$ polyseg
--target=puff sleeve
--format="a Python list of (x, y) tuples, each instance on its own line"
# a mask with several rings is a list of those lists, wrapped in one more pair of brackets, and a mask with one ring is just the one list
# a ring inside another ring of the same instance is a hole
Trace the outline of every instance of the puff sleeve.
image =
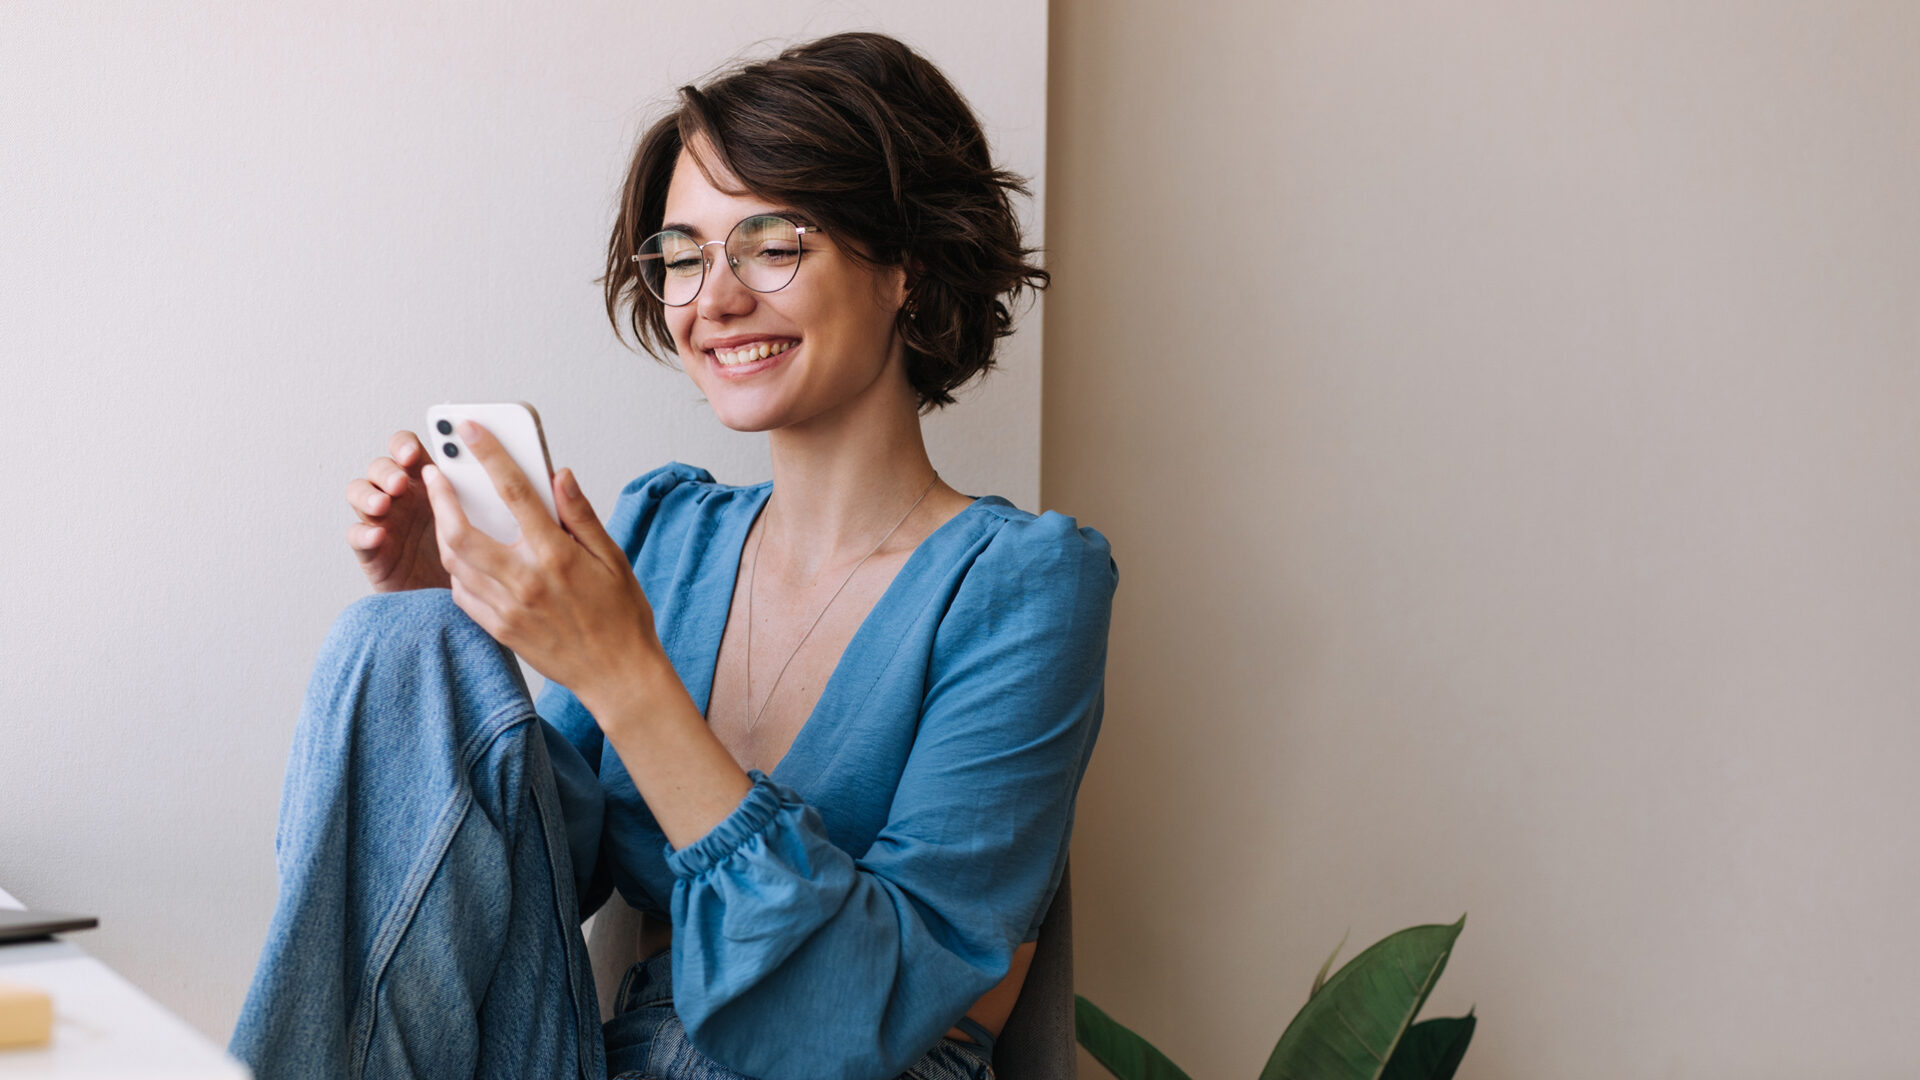
[(762, 1080), (885, 1080), (906, 1071), (979, 997), (1005, 977), (1017, 946), (1032, 938), (1062, 870), (1077, 793), (1101, 722), (1108, 629), (1117, 573), (1106, 538), (1058, 514), (1008, 516), (955, 587), (933, 639), (917, 732), (884, 827), (868, 850), (856, 858), (829, 842), (819, 814), (788, 788), (753, 770), (753, 787), (734, 811), (697, 842), (666, 854), (673, 875), (673, 1001), (692, 1041), (713, 1059)]

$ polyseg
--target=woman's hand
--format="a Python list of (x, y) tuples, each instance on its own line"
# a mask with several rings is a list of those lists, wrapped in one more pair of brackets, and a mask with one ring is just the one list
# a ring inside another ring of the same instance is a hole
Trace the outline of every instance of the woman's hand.
[(450, 586), (449, 576), (440, 559), (434, 537), (434, 514), (421, 479), (421, 468), (428, 460), (428, 453), (412, 431), (398, 431), (388, 440), (389, 456), (373, 459), (364, 478), (356, 478), (347, 486), (347, 501), (361, 520), (347, 529), (347, 539), (374, 589), (380, 592)]
[(439, 560), (448, 570), (454, 602), (499, 641), (543, 675), (569, 689), (586, 704), (662, 655), (650, 606), (621, 547), (611, 539), (567, 468), (554, 477), (553, 494), (560, 524), (551, 519), (521, 469), (482, 425), (462, 420), (459, 432), (518, 521), (522, 537), (512, 546), (503, 545), (468, 522), (449, 481), (430, 463), (422, 471), (434, 511)]

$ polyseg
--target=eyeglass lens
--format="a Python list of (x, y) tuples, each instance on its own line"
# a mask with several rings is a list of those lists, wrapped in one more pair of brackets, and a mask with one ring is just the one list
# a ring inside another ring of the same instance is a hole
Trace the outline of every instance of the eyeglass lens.
[[(744, 219), (732, 229), (724, 245), (727, 262), (743, 285), (756, 292), (774, 292), (786, 286), (795, 276), (800, 259), (801, 235), (794, 223), (776, 215), (761, 215)], [(675, 230), (666, 230), (649, 237), (641, 246), (636, 259), (643, 282), (654, 296), (669, 306), (681, 306), (694, 300), (706, 276), (705, 249), (691, 235)]]

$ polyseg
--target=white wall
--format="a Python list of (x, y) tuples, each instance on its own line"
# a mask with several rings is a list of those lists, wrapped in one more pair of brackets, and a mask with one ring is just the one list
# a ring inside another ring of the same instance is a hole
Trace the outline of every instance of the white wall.
[(1053, 13), (1044, 497), (1108, 533), (1120, 567), (1106, 725), (1081, 795), (1074, 854), (1079, 989), (1200, 1077), (1254, 1077), (1326, 953), (1350, 927), (1354, 949), (1404, 925), (1470, 916), (1432, 1010), (1479, 1013), (1463, 1079), (1916, 1077), (1920, 876), (1920, 170), (1920, 4), (1734, 0), (1453, 3), (1057, 0)]
[[(595, 286), (618, 183), (634, 137), (672, 90), (739, 52), (855, 27), (888, 30), (926, 51), (972, 99), (1007, 165), (1039, 181), (1044, 158), (1046, 7), (1031, 0), (900, 4), (749, 2), (706, 5), (651, 2), (602, 4), (8, 3), (0, 6), (0, 490), (7, 526), (0, 530), (0, 884), (31, 906), (97, 911), (103, 924), (83, 944), (212, 1037), (225, 1042), (263, 938), (274, 895), (272, 839), (284, 759), (312, 656), (335, 612), (366, 590), (345, 540), (344, 484), (433, 401), (525, 398), (539, 405), (557, 464), (572, 464), (603, 516), (623, 482), (668, 458), (703, 464), (730, 483), (765, 479), (764, 439), (723, 430), (683, 377), (614, 345)], [(998, 492), (1033, 510), (1038, 491), (1039, 309), (977, 392), (928, 424), (935, 465), (963, 492)]]

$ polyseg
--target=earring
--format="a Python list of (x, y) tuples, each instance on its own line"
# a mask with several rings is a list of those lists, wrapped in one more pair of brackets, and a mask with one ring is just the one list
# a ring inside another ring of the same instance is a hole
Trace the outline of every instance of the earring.
[(909, 297), (904, 306), (903, 310), (908, 320), (911, 321), (915, 320), (917, 313), (917, 301)]

